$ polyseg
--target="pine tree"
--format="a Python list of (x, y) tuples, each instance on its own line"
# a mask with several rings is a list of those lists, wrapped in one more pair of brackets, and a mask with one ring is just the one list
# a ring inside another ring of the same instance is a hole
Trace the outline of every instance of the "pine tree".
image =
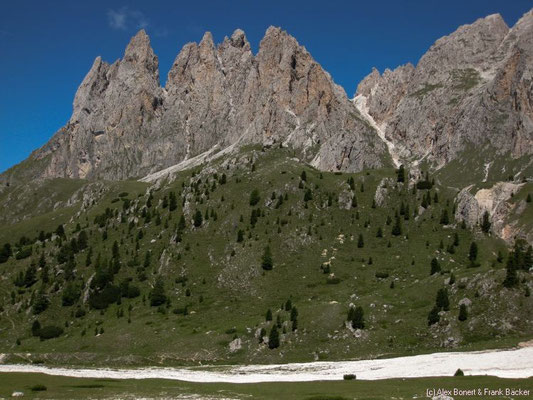
[(167, 301), (167, 298), (165, 294), (164, 281), (162, 277), (158, 276), (155, 283), (153, 288), (149, 295), (150, 299), (150, 305), (153, 306), (159, 306), (163, 304)]
[(459, 321), (464, 321), (468, 318), (468, 314), (466, 305), (465, 304), (461, 304), (460, 306), (458, 318)]
[(268, 309), (266, 313), (265, 320), (268, 321), (272, 321), (272, 317), (273, 318), (271, 309)]
[(307, 202), (313, 199), (313, 197), (311, 189), (307, 188), (304, 194), (304, 199), (303, 197), (304, 202)]
[(399, 215), (396, 215), (395, 222), (395, 223), (392, 229), (391, 234), (395, 236), (398, 236), (402, 234), (402, 230), (401, 221)]
[(442, 288), (438, 290), (436, 298), (436, 307), (440, 310), (449, 311), (449, 303), (448, 292), (446, 288)]
[(239, 229), (237, 235), (237, 242), (239, 243), (243, 241), (244, 239), (244, 231), (241, 229)]
[(301, 176), (300, 175), (301, 180), (305, 182), (307, 179), (306, 171), (304, 171), (306, 170), (302, 171)]
[(292, 301), (289, 299), (288, 299), (285, 304), (285, 311), (291, 311), (292, 307)]
[(397, 182), (405, 182), (405, 171), (403, 163), (402, 165), (400, 165), (397, 171)]
[(177, 199), (175, 194), (172, 190), (169, 194), (169, 211), (171, 212), (177, 209)]
[(254, 206), (258, 204), (260, 200), (260, 195), (258, 190), (256, 189), (255, 189), (250, 193), (250, 197), (249, 202), (250, 206)]
[(353, 208), (357, 208), (358, 206), (357, 198), (354, 193), (352, 198), (351, 207)]
[(32, 324), (31, 330), (32, 334), (32, 336), (39, 336), (40, 332), (41, 326), (40, 322), (37, 320), (35, 320)]
[(79, 233), (78, 237), (77, 244), (78, 251), (79, 249), (80, 251), (86, 249), (88, 245), (88, 238), (87, 233), (83, 230)]
[(202, 214), (200, 210), (197, 210), (195, 213), (193, 221), (194, 221), (194, 225), (195, 227), (199, 227), (202, 225), (203, 221), (203, 219)]
[(355, 329), (364, 329), (365, 325), (364, 320), (364, 311), (362, 307), (358, 306), (354, 308), (352, 313), (351, 318), (352, 327)]
[(478, 251), (478, 247), (476, 243), (477, 242), (472, 242), (469, 250), (469, 254), (468, 258), (471, 262), (475, 262), (476, 258), (477, 260)]
[(488, 212), (489, 211), (485, 211), (482, 218), (481, 228), (484, 233), (489, 233), (491, 227), (490, 216)]
[(364, 246), (364, 239), (362, 233), (360, 233), (358, 239), (357, 247), (359, 248), (363, 248)]
[(449, 224), (449, 220), (448, 211), (445, 207), (445, 209), (443, 209), (440, 220), (440, 224), (444, 225), (448, 225)]
[(519, 281), (517, 274), (516, 267), (515, 259), (512, 254), (513, 253), (509, 254), (507, 263), (506, 268), (506, 276), (503, 282), (503, 285), (508, 288), (516, 287), (518, 285)]
[(264, 250), (264, 252), (262, 258), (261, 267), (265, 270), (272, 270), (273, 268), (273, 264), (271, 252), (270, 247), (267, 245)]
[(435, 258), (434, 257), (431, 261), (431, 266), (430, 275), (432, 275), (441, 271), (441, 268), (439, 263), (437, 259)]
[(280, 344), (279, 337), (278, 329), (276, 324), (274, 324), (271, 329), (269, 336), (269, 341), (268, 345), (270, 349), (274, 349), (279, 347)]
[(290, 319), (290, 320), (294, 322), (297, 318), (298, 316), (298, 312), (296, 307), (294, 305), (291, 310)]
[(532, 197), (530, 193), (529, 192), (526, 198), (526, 202), (528, 203), (531, 203), (532, 201)]
[(428, 315), (428, 326), (430, 326), (439, 322), (440, 320), (439, 309), (435, 306), (434, 306)]
[(449, 285), (453, 285), (455, 283), (456, 279), (455, 274), (454, 276), (453, 271), (450, 275), (449, 281)]
[(378, 238), (382, 238), (383, 236), (383, 232), (381, 227), (379, 227), (377, 231), (376, 237)]

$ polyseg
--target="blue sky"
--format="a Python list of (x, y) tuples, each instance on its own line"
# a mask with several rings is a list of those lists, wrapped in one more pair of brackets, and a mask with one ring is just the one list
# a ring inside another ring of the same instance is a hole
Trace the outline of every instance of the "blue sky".
[(436, 39), (453, 31), (460, 25), (472, 22), (480, 17), (499, 12), (510, 26), (533, 6), (530, 0), (496, 0), (344, 1), (239, 0), (229, 1), (99, 1), (0, 1), (0, 172), (21, 161), (50, 138), (69, 119), (76, 90), (98, 54), (111, 62), (121, 57), (130, 37), (142, 26), (150, 35), (153, 47), (160, 60), (160, 74), (163, 85), (172, 62), (185, 43), (200, 40), (206, 30), (211, 31), (217, 44), (237, 28), (244, 29), (255, 53), (260, 40), (269, 25), (280, 26), (294, 36), (351, 96), (360, 80), (375, 66), (381, 71), (409, 62), (416, 63)]

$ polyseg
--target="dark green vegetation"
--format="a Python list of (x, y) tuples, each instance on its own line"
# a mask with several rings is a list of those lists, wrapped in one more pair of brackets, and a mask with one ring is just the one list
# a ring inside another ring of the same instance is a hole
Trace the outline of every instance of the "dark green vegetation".
[[(9, 354), (6, 361), (91, 364), (105, 361), (107, 365), (266, 362), (279, 362), (346, 359), (411, 354), (449, 349), (476, 349), (508, 346), (531, 337), (532, 300), (527, 294), (532, 279), (528, 269), (527, 245), (520, 247), (520, 255), (480, 228), (470, 231), (454, 218), (454, 191), (429, 174), (415, 184), (407, 185), (408, 170), (371, 170), (356, 174), (324, 173), (294, 161), (286, 149), (265, 150), (249, 149), (214, 163), (208, 168), (180, 172), (173, 181), (164, 181), (152, 186), (138, 182), (97, 182), (56, 180), (27, 191), (9, 187), (0, 196), (8, 222), (0, 227), (0, 352)], [(21, 203), (23, 210), (42, 209), (36, 214), (7, 206)], [(58, 199), (46, 207), (47, 198)]]
[[(533, 383), (532, 379), (504, 379), (482, 376), (467, 376), (409, 379), (398, 379), (375, 381), (345, 380), (322, 382), (264, 383), (255, 384), (195, 383), (154, 379), (137, 380), (87, 379), (51, 376), (39, 374), (0, 373), (0, 396), (7, 398), (15, 391), (21, 391), (25, 394), (24, 398), (35, 399), (92, 399), (143, 398), (149, 399), (192, 398), (215, 399), (219, 398), (234, 399), (249, 399), (326, 400), (349, 400), (356, 399), (377, 400), (394, 398), (401, 399), (427, 398), (426, 390), (436, 388), (468, 390), (474, 388), (488, 389), (511, 388), (533, 391)], [(46, 391), (31, 391), (37, 385), (46, 387)], [(510, 396), (490, 396), (491, 399), (508, 399)], [(485, 399), (488, 397), (468, 396), (469, 399)]]

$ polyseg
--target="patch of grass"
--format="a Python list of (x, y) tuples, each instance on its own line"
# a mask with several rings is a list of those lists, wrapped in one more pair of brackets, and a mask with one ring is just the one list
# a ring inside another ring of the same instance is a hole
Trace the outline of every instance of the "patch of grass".
[(422, 88), (410, 94), (411, 97), (415, 97), (419, 99), (421, 99), (428, 94), (435, 90), (443, 87), (443, 84), (439, 83), (435, 84), (424, 83)]
[[(49, 390), (37, 393), (26, 393), (25, 398), (54, 399), (61, 400), (67, 399), (74, 400), (92, 398), (179, 398), (183, 397), (210, 398), (224, 397), (237, 399), (254, 398), (265, 400), (340, 399), (366, 399), (377, 400), (395, 398), (401, 399), (426, 398), (427, 388), (461, 389), (484, 388), (492, 389), (505, 388), (517, 388), (533, 391), (533, 383), (532, 379), (506, 379), (484, 376), (445, 377), (410, 379), (397, 379), (374, 381), (364, 381), (358, 380), (350, 381), (304, 382), (290, 382), (282, 383), (274, 382), (253, 384), (197, 383), (155, 379), (135, 380), (122, 380), (105, 387), (94, 387), (95, 379), (74, 378), (36, 374), (14, 373), (0, 373), (0, 396), (8, 398), (13, 391), (24, 391), (28, 381), (39, 381), (46, 385)], [(483, 399), (483, 396), (472, 396), (471, 399)], [(495, 396), (490, 399), (504, 399), (504, 396)]]
[(453, 88), (457, 90), (467, 91), (475, 87), (481, 82), (481, 78), (479, 73), (475, 69), (471, 68), (464, 69), (452, 70), (451, 75), (453, 83)]

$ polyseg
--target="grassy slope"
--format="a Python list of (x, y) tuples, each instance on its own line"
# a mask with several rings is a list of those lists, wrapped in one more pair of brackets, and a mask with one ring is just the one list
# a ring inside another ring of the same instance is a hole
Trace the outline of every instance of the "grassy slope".
[[(416, 219), (402, 220), (403, 236), (393, 237), (386, 216), (392, 217), (401, 200), (410, 205), (410, 212), (419, 207), (422, 190), (416, 194), (389, 186), (384, 206), (371, 208), (376, 187), (384, 177), (394, 177), (394, 170), (374, 170), (357, 174), (321, 173), (290, 159), (286, 150), (274, 150), (263, 153), (249, 150), (232, 159), (218, 162), (191, 179), (191, 170), (179, 174), (176, 180), (155, 189), (152, 210), (160, 212), (162, 224), (138, 222), (129, 233), (127, 219), (139, 217), (147, 198), (145, 184), (130, 182), (107, 184), (107, 193), (65, 228), (71, 237), (77, 221), (88, 233), (94, 256), (110, 257), (113, 241), (119, 241), (122, 264), (116, 283), (128, 277), (141, 288), (142, 296), (112, 305), (105, 311), (91, 310), (86, 305), (61, 307), (62, 270), (53, 257), (58, 248), (50, 241), (44, 247), (48, 264), (56, 270), (57, 292), (52, 284), (44, 287), (52, 305), (37, 317), (42, 325), (54, 324), (66, 326), (64, 336), (44, 342), (30, 336), (31, 300), (41, 285), (40, 281), (28, 289), (16, 289), (12, 283), (16, 273), (37, 260), (40, 251), (36, 246), (33, 257), (18, 261), (12, 258), (0, 267), (2, 278), (0, 282), (0, 351), (10, 353), (10, 361), (40, 360), (52, 363), (97, 364), (184, 364), (202, 361), (221, 363), (253, 362), (257, 363), (349, 359), (422, 353), (442, 349), (450, 337), (457, 338), (457, 350), (508, 346), (531, 337), (531, 297), (523, 297), (524, 289), (508, 290), (500, 287), (504, 276), (503, 264), (493, 263), (498, 251), (507, 251), (502, 241), (452, 226), (444, 227), (438, 223), (444, 206), (452, 217), (453, 193), (442, 187), (438, 189), (440, 200)], [(270, 350), (253, 336), (258, 328), (271, 328), (263, 316), (269, 308), (285, 322), (288, 331), (278, 349)], [(428, 328), (426, 317), (451, 270), (458, 279), (449, 289), (451, 306), (439, 325)], [(124, 190), (133, 203), (122, 224), (118, 216), (107, 223), (108, 239), (102, 240), (103, 228), (98, 228), (92, 221), (107, 208), (122, 210), (121, 201), (112, 202)], [(361, 338), (356, 338), (343, 326), (349, 304), (364, 306), (366, 327)], [(158, 310), (149, 306), (148, 295), (157, 275), (163, 276), (171, 304)], [(141, 228), (145, 235), (139, 242), (138, 260), (141, 265), (146, 251), (153, 253), (145, 282), (137, 282), (137, 266), (127, 266), (135, 252), (135, 238)], [(340, 208), (336, 196), (349, 192), (348, 177), (355, 178), (358, 209)], [(256, 187), (262, 196), (258, 205), (265, 214), (252, 229), (249, 224), (250, 216), (249, 193)], [(29, 234), (38, 219), (30, 219), (17, 225), (0, 228), (0, 238)], [(85, 267), (86, 250), (77, 256), (77, 280), (83, 286), (94, 272), (94, 266)], [(289, 297), (299, 310), (298, 332), (290, 332), (289, 313), (279, 308)], [(192, 227), (191, 218), (197, 208), (204, 214), (207, 207), (216, 211), (218, 220), (209, 219), (199, 228)], [(260, 257), (267, 242), (273, 251), (274, 270), (265, 272), (260, 268)], [(472, 239), (479, 243), (479, 268), (467, 268), (467, 252)], [(171, 190), (178, 193), (179, 208), (171, 213), (160, 205), (161, 198)], [(457, 322), (459, 300), (466, 297), (473, 301), (468, 322)], [(190, 183), (199, 179), (209, 182), (210, 196), (192, 196)], [(188, 217), (182, 243), (172, 242), (180, 215)], [(327, 260), (340, 283), (330, 285), (319, 267)], [(456, 231), (461, 241), (454, 255), (438, 248), (441, 240), (446, 248)], [(269, 200), (272, 192), (288, 194), (288, 200), (277, 210)], [(214, 172), (228, 175), (228, 182), (211, 190)], [(429, 275), (431, 258), (438, 257), (444, 274)], [(232, 353), (227, 346), (236, 335), (243, 340), (243, 348)], [(303, 196), (306, 187), (312, 188), (313, 198), (305, 209)], [(186, 316), (173, 314), (170, 310), (187, 305), (190, 313)], [(78, 306), (89, 311), (83, 319), (72, 316)], [(238, 228), (246, 231), (244, 243), (236, 243)], [(302, 169), (308, 174), (304, 188), (298, 188)], [(358, 234), (364, 234), (365, 247), (357, 248)], [(389, 273), (387, 279), (376, 279), (376, 272)], [(383, 228), (384, 238), (376, 238), (377, 227)], [(95, 336), (95, 328), (103, 328), (105, 333)], [(59, 219), (49, 220), (47, 227), (56, 225)], [(176, 282), (176, 278), (186, 276), (186, 283)], [(70, 207), (54, 211), (70, 213)], [(334, 202), (327, 206), (330, 192)], [(250, 159), (256, 159), (253, 172)], [(121, 309), (125, 317), (116, 317)], [(10, 293), (15, 292), (14, 305)]]
[[(8, 397), (15, 391), (23, 391), (28, 399), (105, 399), (154, 398), (194, 398), (215, 399), (219, 398), (240, 399), (252, 398), (256, 399), (317, 400), (339, 400), (356, 399), (361, 400), (427, 398), (427, 389), (467, 390), (488, 388), (493, 390), (511, 388), (533, 391), (533, 381), (529, 379), (503, 379), (491, 377), (449, 377), (410, 379), (399, 379), (379, 381), (349, 381), (245, 384), (200, 384), (176, 381), (156, 380), (134, 380), (86, 379), (49, 376), (41, 374), (26, 374), (10, 373), (0, 375), (0, 396)], [(36, 385), (44, 385), (48, 390), (39, 392), (32, 392), (31, 388)], [(453, 398), (486, 399), (487, 396), (473, 396)], [(505, 396), (490, 396), (491, 399), (502, 399), (510, 397)]]

